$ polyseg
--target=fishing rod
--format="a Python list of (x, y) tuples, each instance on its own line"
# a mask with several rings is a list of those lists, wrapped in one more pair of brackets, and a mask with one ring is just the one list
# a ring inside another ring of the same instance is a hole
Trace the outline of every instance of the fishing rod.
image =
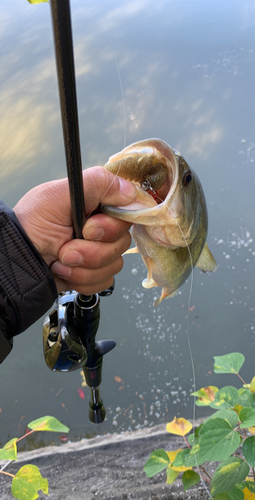
[[(105, 409), (100, 394), (99, 387), (101, 383), (103, 355), (113, 349), (116, 344), (113, 340), (96, 341), (95, 337), (99, 326), (100, 314), (100, 296), (112, 295), (113, 286), (103, 292), (87, 296), (73, 290), (60, 294), (55, 304), (43, 324), (43, 342), (45, 360), (50, 370), (68, 372), (83, 368), (86, 382), (91, 391), (89, 418), (94, 423), (102, 423), (105, 417)], [(70, 5), (69, 0), (50, 0), (52, 22), (55, 51), (64, 142), (66, 162), (70, 194), (73, 228), (73, 237), (82, 239), (82, 230), (85, 223), (85, 205), (78, 118), (72, 33)]]

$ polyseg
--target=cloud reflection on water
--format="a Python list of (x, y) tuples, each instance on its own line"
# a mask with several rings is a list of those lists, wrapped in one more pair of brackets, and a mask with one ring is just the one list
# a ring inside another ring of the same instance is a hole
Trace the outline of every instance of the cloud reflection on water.
[[(89, 137), (89, 151), (86, 151), (86, 165), (102, 163), (117, 148), (123, 147), (123, 128), (127, 127), (128, 143), (149, 136), (160, 136), (164, 131), (164, 139), (172, 143), (172, 128), (182, 120), (185, 112), (185, 120), (182, 124), (190, 138), (186, 140), (186, 149), (193, 154), (208, 154), (208, 144), (222, 140), (223, 131), (215, 117), (212, 123), (207, 107), (201, 108), (201, 115), (195, 112), (195, 123), (189, 109), (190, 101), (180, 96), (173, 83), (182, 75), (183, 70), (182, 65), (178, 66), (174, 57), (163, 44), (156, 44), (148, 50), (143, 44), (134, 43), (133, 37), (140, 39), (138, 22), (141, 15), (149, 20), (161, 9), (164, 2), (154, 7), (152, 1), (124, 2), (121, 7), (109, 6), (107, 13), (102, 7), (97, 11), (89, 4), (85, 6), (73, 1), (73, 21), (79, 23), (78, 30), (74, 27), (75, 56), (81, 130), (81, 137)], [(54, 136), (59, 134), (59, 106), (57, 92), (55, 63), (53, 55), (50, 18), (47, 5), (19, 7), (15, 5), (24, 20), (23, 30), (18, 37), (11, 13), (5, 20), (8, 26), (9, 40), (13, 38), (18, 40), (18, 45), (7, 44), (1, 56), (1, 64), (4, 76), (1, 86), (1, 136), (0, 159), (2, 165), (1, 178), (7, 178), (17, 170), (32, 169), (40, 156), (42, 161), (48, 157), (55, 146)], [(120, 72), (124, 93), (124, 103), (126, 111), (126, 124), (124, 124), (123, 105), (114, 58), (116, 58)], [(97, 144), (97, 135), (100, 143), (110, 145), (105, 154)], [(92, 23), (86, 28), (86, 15), (90, 16)], [(159, 34), (155, 31), (151, 36), (156, 41)], [(113, 32), (122, 30), (121, 37)], [(174, 146), (179, 147), (174, 135)]]
[(46, 120), (49, 125), (54, 119), (55, 114), (50, 103), (45, 102), (40, 104), (32, 97), (27, 96), (23, 97), (19, 97), (15, 92), (13, 97), (10, 92), (6, 91), (6, 93), (2, 93), (3, 101), (0, 107), (1, 118), (0, 125), (0, 159), (1, 165), (0, 178), (12, 176), (16, 170), (21, 169), (23, 172), (34, 166), (35, 159), (42, 154), (44, 155), (50, 153), (50, 142), (44, 139), (44, 131)]

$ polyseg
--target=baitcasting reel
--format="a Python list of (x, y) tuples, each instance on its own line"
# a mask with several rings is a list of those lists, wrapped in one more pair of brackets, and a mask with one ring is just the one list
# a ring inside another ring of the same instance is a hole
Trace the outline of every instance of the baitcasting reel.
[[(89, 419), (94, 423), (100, 423), (104, 421), (105, 413), (103, 402), (100, 398), (99, 387), (101, 382), (103, 355), (112, 350), (116, 345), (115, 341), (111, 340), (95, 341), (95, 338), (99, 324), (100, 313), (99, 306), (100, 299), (98, 294), (87, 296), (78, 293), (74, 291), (70, 291), (60, 295), (49, 314), (44, 321), (43, 328), (43, 344), (45, 360), (49, 368), (54, 371), (68, 372), (83, 368), (86, 382), (91, 391), (91, 396), (89, 414)], [(107, 290), (99, 294), (103, 296), (111, 295), (114, 285)]]

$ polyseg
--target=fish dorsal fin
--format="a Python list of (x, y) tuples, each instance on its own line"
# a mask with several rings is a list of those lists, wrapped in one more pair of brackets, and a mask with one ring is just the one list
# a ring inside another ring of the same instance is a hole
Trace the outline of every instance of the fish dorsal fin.
[(217, 264), (210, 250), (209, 249), (207, 242), (206, 242), (204, 246), (203, 250), (196, 264), (196, 265), (201, 271), (206, 272), (212, 272), (216, 271), (217, 267)]

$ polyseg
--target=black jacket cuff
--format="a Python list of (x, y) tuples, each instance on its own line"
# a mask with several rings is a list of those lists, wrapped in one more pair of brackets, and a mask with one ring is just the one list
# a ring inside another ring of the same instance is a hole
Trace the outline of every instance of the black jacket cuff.
[[(44, 314), (52, 305), (58, 294), (53, 276), (49, 268), (28, 237), (13, 211), (0, 199), (0, 331), (7, 341), (24, 331)], [(1, 356), (3, 343), (0, 336), (0, 362), (5, 358)]]

